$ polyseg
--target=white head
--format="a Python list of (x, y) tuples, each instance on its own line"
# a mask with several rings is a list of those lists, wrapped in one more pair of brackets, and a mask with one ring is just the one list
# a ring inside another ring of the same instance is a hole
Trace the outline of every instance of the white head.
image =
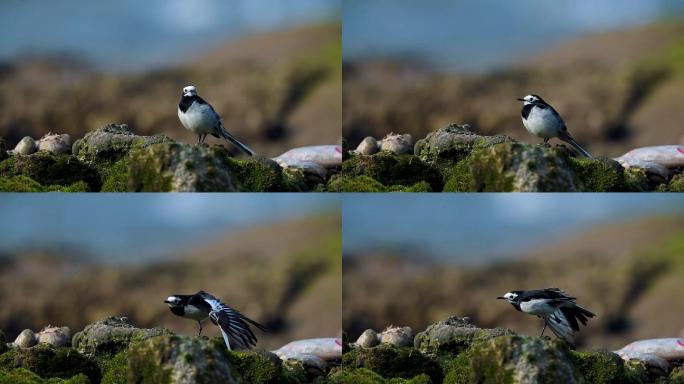
[(519, 294), (514, 292), (509, 292), (505, 294), (502, 296), (496, 298), (498, 299), (503, 299), (511, 303), (515, 302)]
[(522, 101), (523, 101), (525, 105), (542, 102), (543, 103), (544, 101), (539, 96), (532, 94), (531, 94), (521, 98), (516, 99)]
[(183, 96), (193, 96), (197, 95), (196, 87), (192, 85), (189, 85), (183, 88)]
[(180, 306), (181, 304), (182, 299), (180, 297), (176, 296), (170, 296), (163, 302), (166, 303), (167, 303), (169, 307), (171, 307)]

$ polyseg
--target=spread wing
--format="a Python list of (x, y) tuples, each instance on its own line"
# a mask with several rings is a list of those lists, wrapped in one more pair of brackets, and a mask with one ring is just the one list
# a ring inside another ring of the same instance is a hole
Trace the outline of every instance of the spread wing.
[(239, 348), (248, 349), (256, 345), (257, 339), (250, 327), (252, 325), (263, 331), (267, 331), (265, 327), (255, 321), (248, 318), (236, 310), (223, 303), (215, 297), (203, 291), (196, 293), (211, 306), (209, 317), (213, 323), (217, 325), (220, 329), (225, 342), (228, 349), (231, 350), (230, 341), (231, 339)]

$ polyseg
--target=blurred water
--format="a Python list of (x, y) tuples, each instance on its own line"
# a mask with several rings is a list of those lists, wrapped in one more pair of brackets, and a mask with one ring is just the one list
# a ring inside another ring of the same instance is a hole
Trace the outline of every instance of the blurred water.
[(345, 0), (343, 10), (343, 43), (344, 57), (355, 59), (366, 57), (410, 57), (449, 69), (466, 71), (483, 70), (501, 66), (513, 59), (540, 52), (555, 43), (586, 33), (644, 24), (662, 18), (680, 17), (684, 15), (684, 1), (678, 0), (498, 0), (427, 0), (423, 1), (405, 0)]
[(0, 5), (0, 23), (3, 27), (0, 42), (0, 60), (22, 54), (75, 53), (83, 56), (93, 63), (112, 69), (136, 69), (156, 65), (163, 65), (181, 61), (188, 55), (227, 40), (252, 33), (305, 23), (339, 18), (340, 0), (298, 0), (294, 1), (272, 0), (123, 0), (111, 1), (65, 0), (56, 1), (40, 0), (1, 0)]
[(343, 245), (345, 254), (369, 248), (376, 249), (386, 247), (393, 249), (405, 247), (422, 250), (417, 256), (447, 259), (462, 263), (470, 263), (488, 261), (498, 257), (511, 256), (533, 247), (603, 223), (614, 223), (657, 215), (684, 214), (684, 195), (670, 194), (533, 194), (408, 194), (378, 195), (346, 194), (343, 199)]
[(287, 194), (118, 194), (3, 194), (0, 201), (0, 252), (26, 247), (72, 247), (86, 254), (90, 253), (113, 262), (140, 261), (177, 254), (186, 247), (248, 227), (325, 213), (338, 214), (339, 202), (335, 195)]

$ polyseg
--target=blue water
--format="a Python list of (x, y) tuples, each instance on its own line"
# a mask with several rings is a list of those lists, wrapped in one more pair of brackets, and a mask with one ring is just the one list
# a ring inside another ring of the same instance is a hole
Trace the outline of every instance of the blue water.
[(2, 30), (0, 37), (0, 60), (9, 59), (18, 55), (71, 53), (82, 56), (92, 63), (111, 69), (137, 69), (166, 65), (183, 61), (185, 56), (198, 52), (231, 39), (253, 33), (295, 25), (339, 18), (341, 0), (143, 0), (94, 1), (90, 0), (1, 0), (0, 5), (0, 23)]
[(409, 57), (451, 70), (474, 71), (496, 68), (523, 57), (527, 54), (535, 54), (558, 42), (588, 33), (644, 24), (663, 18), (683, 17), (684, 13), (684, 1), (678, 0), (435, 0), (416, 1), (412, 0), (345, 0), (343, 10), (343, 50), (345, 59), (355, 59), (367, 57)]
[(593, 226), (635, 220), (654, 215), (684, 214), (684, 195), (668, 194), (475, 194), (369, 195), (355, 194), (345, 195), (343, 201), (343, 244), (345, 255), (361, 250), (386, 248), (411, 250), (418, 257), (427, 257), (469, 264), (493, 260), (497, 258), (514, 256), (551, 241), (558, 240), (582, 230), (589, 230)]
[(215, 241), (217, 236), (222, 236), (250, 227), (324, 213), (338, 213), (340, 200), (335, 195), (311, 194), (122, 194), (3, 194), (0, 199), (0, 252), (29, 247), (60, 247), (74, 249), (81, 253), (115, 262), (145, 261), (160, 257), (176, 256), (185, 249), (203, 241)]

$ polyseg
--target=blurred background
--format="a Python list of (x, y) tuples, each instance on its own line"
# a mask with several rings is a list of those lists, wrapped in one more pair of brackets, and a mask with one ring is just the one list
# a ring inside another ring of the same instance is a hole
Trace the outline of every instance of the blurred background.
[(521, 103), (514, 99), (532, 93), (540, 95), (557, 109), (578, 141), (592, 151), (605, 156), (618, 156), (638, 146), (673, 144), (684, 144), (682, 99), (684, 94), (684, 3), (677, 0), (563, 0), (551, 2), (540, 0), (499, 1), (493, 0), (433, 0), (418, 2), (407, 0), (345, 0), (343, 9), (344, 134), (353, 148), (367, 135), (382, 137), (390, 132), (411, 133), (416, 140), (450, 122), (469, 123), (477, 133), (487, 135), (502, 133), (524, 142), (536, 143), (541, 141), (526, 132), (520, 118)]
[(195, 1), (173, 0), (98, 2), (68, 0), (55, 3), (36, 0), (10, 0), (0, 2), (0, 22), (4, 27), (0, 51), (0, 134), (12, 148), (22, 137), (29, 135), (37, 139), (47, 132), (70, 133), (73, 140), (106, 123), (127, 123), (135, 133), (147, 135), (159, 133), (194, 144), (196, 136), (185, 131), (178, 120), (176, 112), (183, 85), (194, 84), (202, 97), (209, 101), (223, 118), (226, 127), (262, 155), (275, 156), (294, 146), (332, 144), (339, 142), (341, 121), (341, 63), (340, 0), (300, 0), (293, 2), (274, 0), (199, 0)]
[[(260, 348), (277, 348), (294, 339), (339, 336), (341, 331), (341, 267), (340, 202), (336, 196), (259, 195), (152, 195), (111, 197), (50, 195), (5, 195), (0, 202), (0, 300), (0, 327), (12, 341), (25, 327), (36, 331), (49, 324), (70, 327), (74, 333), (89, 323), (108, 316), (126, 316), (139, 327), (165, 327), (177, 333), (196, 335), (196, 323), (173, 315), (162, 301), (171, 294), (191, 294), (203, 289), (268, 327), (270, 332), (257, 334)], [(204, 328), (208, 336), (219, 336), (218, 328), (210, 324)]]
[(477, 326), (484, 328), (507, 327), (518, 333), (537, 336), (544, 324), (537, 318), (517, 312), (511, 305), (495, 299), (508, 291), (558, 286), (576, 297), (579, 303), (598, 315), (578, 334), (578, 347), (615, 349), (637, 339), (664, 337), (684, 337), (682, 297), (684, 265), (684, 197), (676, 195), (598, 194), (479, 194), (456, 196), (374, 196), (346, 195), (343, 201), (343, 327), (353, 341), (368, 327), (380, 331), (390, 324), (411, 326), (417, 332), (424, 330), (426, 326), (454, 315), (471, 318)]

